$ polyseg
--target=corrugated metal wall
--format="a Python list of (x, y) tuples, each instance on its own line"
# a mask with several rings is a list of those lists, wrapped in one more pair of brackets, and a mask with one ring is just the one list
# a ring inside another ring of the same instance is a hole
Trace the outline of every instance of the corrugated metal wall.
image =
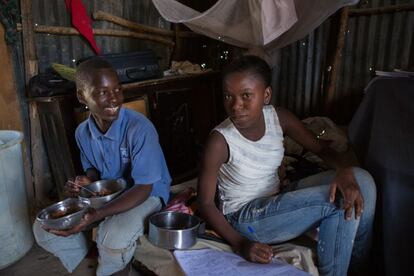
[[(392, 70), (396, 68), (414, 70), (414, 12), (398, 12), (379, 15), (350, 17), (346, 37), (342, 63), (336, 87), (333, 117), (339, 124), (348, 123), (360, 102), (364, 88), (375, 75), (375, 70)], [(328, 20), (304, 39), (284, 48), (280, 52), (279, 61), (273, 73), (273, 87), (276, 93), (274, 100), (278, 104), (288, 108), (301, 117), (323, 114), (323, 94), (326, 89), (323, 85), (323, 79), (328, 77), (330, 65), (326, 62), (327, 52), (335, 49), (327, 49), (327, 44), (331, 22)], [(362, 1), (356, 6), (350, 8), (370, 8), (409, 3), (413, 4), (414, 0), (401, 0), (397, 1), (383, 0), (374, 0), (372, 1)]]
[(330, 28), (330, 20), (328, 20), (305, 38), (299, 41), (281, 49), (279, 52), (278, 64), (274, 67), (273, 73), (272, 84), (274, 92), (274, 100), (277, 105), (286, 107), (300, 117), (305, 117), (317, 114), (322, 107), (322, 95), (321, 91), (324, 66), (326, 58), (328, 37)]
[[(40, 71), (44, 71), (52, 62), (61, 63), (70, 66), (74, 66), (74, 61), (94, 54), (86, 40), (79, 36), (66, 36), (43, 34), (38, 33), (35, 37)], [(108, 0), (102, 1), (98, 0), (88, 1), (83, 2), (89, 14), (99, 10), (124, 18), (131, 21), (151, 26), (170, 29), (170, 23), (164, 20), (158, 13), (151, 0)], [(154, 50), (160, 58), (160, 63), (163, 69), (167, 66), (167, 47), (161, 44), (138, 39), (102, 36), (95, 36), (98, 45), (101, 49), (102, 53), (114, 53), (134, 51), (150, 48)], [(66, 8), (64, 0), (33, 0), (33, 24), (71, 27), (71, 16)], [(93, 21), (93, 28), (116, 29), (127, 30), (122, 27), (106, 21)]]
[[(343, 59), (335, 94), (335, 106), (333, 117), (338, 123), (348, 123), (359, 103), (365, 86), (375, 74), (375, 70), (391, 70), (395, 68), (405, 69), (414, 67), (414, 44), (413, 40), (414, 24), (414, 12), (399, 12), (381, 15), (350, 17), (343, 55)], [(304, 117), (323, 114), (324, 79), (328, 77), (329, 71), (329, 65), (327, 59), (327, 53), (335, 49), (328, 49), (328, 39), (332, 20), (329, 19), (305, 38), (282, 49), (279, 54), (279, 60), (273, 72), (274, 99), (277, 104), (287, 107), (299, 116)], [(62, 36), (42, 34), (36, 34), (36, 42), (40, 71), (44, 71), (53, 62), (61, 63), (72, 66), (74, 60), (93, 54), (89, 45), (84, 39), (78, 36)], [(171, 26), (160, 16), (150, 0), (121, 0), (107, 0), (103, 1), (95, 0), (93, 1), (83, 1), (89, 13), (100, 10), (137, 22), (147, 25), (166, 28)], [(154, 49), (161, 58), (160, 62), (164, 69), (167, 65), (167, 47), (156, 43), (135, 39), (101, 36), (96, 36), (97, 43), (102, 49), (103, 53), (114, 52), (123, 52), (150, 48)], [(70, 17), (63, 0), (33, 0), (33, 13), (34, 23), (41, 25), (71, 26)], [(409, 3), (414, 3), (414, 0), (374, 0), (370, 1), (362, 1), (356, 6), (351, 8), (367, 8)], [(92, 25), (96, 28), (105, 28), (122, 29), (122, 27), (103, 21), (95, 21)]]

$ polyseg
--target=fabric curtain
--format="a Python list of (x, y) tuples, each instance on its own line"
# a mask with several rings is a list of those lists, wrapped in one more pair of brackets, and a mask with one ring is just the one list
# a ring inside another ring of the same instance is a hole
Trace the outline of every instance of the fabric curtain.
[(265, 51), (267, 55), (273, 55), (277, 49), (303, 38), (317, 27), (328, 17), (343, 6), (356, 4), (359, 0), (321, 0), (317, 1), (301, 0), (220, 0), (205, 12), (199, 12), (174, 0), (152, 0), (161, 15), (167, 20), (174, 23), (183, 23), (193, 31), (207, 36), (239, 47), (261, 49)]

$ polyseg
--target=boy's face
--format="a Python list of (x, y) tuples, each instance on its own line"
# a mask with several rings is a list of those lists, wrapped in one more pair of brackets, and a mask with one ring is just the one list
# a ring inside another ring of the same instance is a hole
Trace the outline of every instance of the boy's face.
[(263, 117), (262, 109), (265, 104), (269, 103), (271, 95), (271, 88), (266, 86), (260, 77), (255, 75), (250, 72), (238, 72), (228, 75), (224, 80), (224, 107), (227, 114), (238, 129), (254, 128), (260, 123), (262, 115)]
[(85, 86), (83, 90), (78, 89), (77, 94), (79, 101), (87, 106), (101, 131), (105, 132), (110, 126), (112, 122), (118, 118), (120, 108), (123, 102), (123, 96), (121, 86), (117, 74), (113, 69), (106, 68), (97, 70), (90, 75), (89, 83)]

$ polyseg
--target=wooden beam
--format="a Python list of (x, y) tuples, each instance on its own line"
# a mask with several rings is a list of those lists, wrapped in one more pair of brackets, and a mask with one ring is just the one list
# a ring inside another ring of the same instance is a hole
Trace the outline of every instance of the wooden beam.
[(171, 37), (174, 37), (174, 32), (169, 30), (154, 27), (148, 26), (127, 20), (123, 18), (101, 11), (96, 11), (98, 12), (93, 13), (93, 19), (98, 20), (104, 20), (130, 29), (135, 30), (139, 32), (152, 34)]
[(331, 115), (332, 110), (332, 106), (334, 99), (335, 95), (335, 91), (338, 75), (342, 61), (342, 53), (345, 42), (345, 35), (348, 22), (348, 18), (349, 8), (345, 7), (341, 9), (340, 16), (340, 20), (339, 29), (336, 46), (334, 58), (333, 62), (331, 66), (330, 76), (328, 84), (324, 102), (325, 106), (325, 111), (327, 115)]
[[(110, 22), (127, 28), (141, 33), (145, 33), (157, 35), (171, 37), (172, 39), (176, 35), (174, 31), (155, 27), (145, 25), (130, 21), (120, 17), (119, 17), (102, 11), (98, 11), (93, 14), (93, 19), (98, 20), (102, 20)], [(181, 32), (180, 35), (183, 38), (187, 38), (198, 37), (201, 35), (193, 32)]]
[(402, 4), (400, 5), (394, 5), (383, 7), (374, 8), (358, 9), (350, 9), (349, 12), (349, 16), (366, 16), (382, 14), (387, 13), (391, 13), (407, 11), (414, 11), (414, 4)]
[[(128, 37), (141, 39), (148, 40), (160, 43), (165, 44), (170, 47), (174, 47), (174, 43), (172, 40), (168, 39), (155, 35), (147, 34), (143, 34), (135, 32), (129, 31), (109, 29), (93, 29), (94, 35), (107, 36)], [(39, 33), (43, 33), (57, 35), (81, 35), (75, 28), (69, 27), (53, 26), (43, 25), (39, 25), (34, 27), (34, 32)], [(17, 28), (18, 32), (22, 26), (18, 24)]]
[(26, 84), (29, 82), (30, 78), (37, 74), (38, 68), (38, 62), (36, 56), (36, 52), (34, 36), (33, 31), (33, 22), (31, 9), (32, 7), (32, 0), (20, 0), (21, 10), (21, 17), (22, 23), (21, 27), (23, 40), (23, 50), (25, 66), (25, 76)]

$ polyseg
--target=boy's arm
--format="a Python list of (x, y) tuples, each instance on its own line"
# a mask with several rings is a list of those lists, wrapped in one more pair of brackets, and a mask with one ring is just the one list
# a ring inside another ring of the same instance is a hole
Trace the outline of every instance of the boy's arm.
[(104, 205), (100, 208), (96, 209), (96, 215), (95, 220), (99, 220), (109, 216), (124, 212), (137, 206), (144, 202), (150, 195), (152, 190), (152, 184), (137, 184), (125, 192), (115, 199)]
[(271, 247), (267, 245), (253, 242), (251, 242), (239, 234), (227, 221), (221, 212), (217, 208), (214, 201), (217, 184), (217, 177), (220, 166), (227, 161), (228, 155), (228, 151), (226, 142), (223, 136), (217, 132), (213, 132), (210, 136), (207, 145), (201, 170), (198, 181), (198, 203), (200, 214), (217, 233), (230, 243), (234, 250), (238, 252), (245, 258), (251, 261), (263, 263), (267, 263), (271, 260), (272, 252)]
[(363, 198), (358, 184), (355, 179), (352, 166), (357, 166), (356, 158), (345, 158), (345, 154), (340, 154), (330, 148), (322, 141), (316, 138), (310, 131), (306, 129), (302, 122), (294, 115), (289, 111), (283, 108), (277, 108), (277, 114), (284, 133), (303, 146), (303, 147), (319, 156), (327, 165), (335, 169), (336, 169), (336, 176), (331, 184), (329, 198), (330, 202), (334, 202), (336, 191), (338, 188), (344, 199), (345, 218), (350, 219), (353, 212), (353, 207), (355, 207), (355, 215), (358, 219), (362, 213), (363, 207)]

